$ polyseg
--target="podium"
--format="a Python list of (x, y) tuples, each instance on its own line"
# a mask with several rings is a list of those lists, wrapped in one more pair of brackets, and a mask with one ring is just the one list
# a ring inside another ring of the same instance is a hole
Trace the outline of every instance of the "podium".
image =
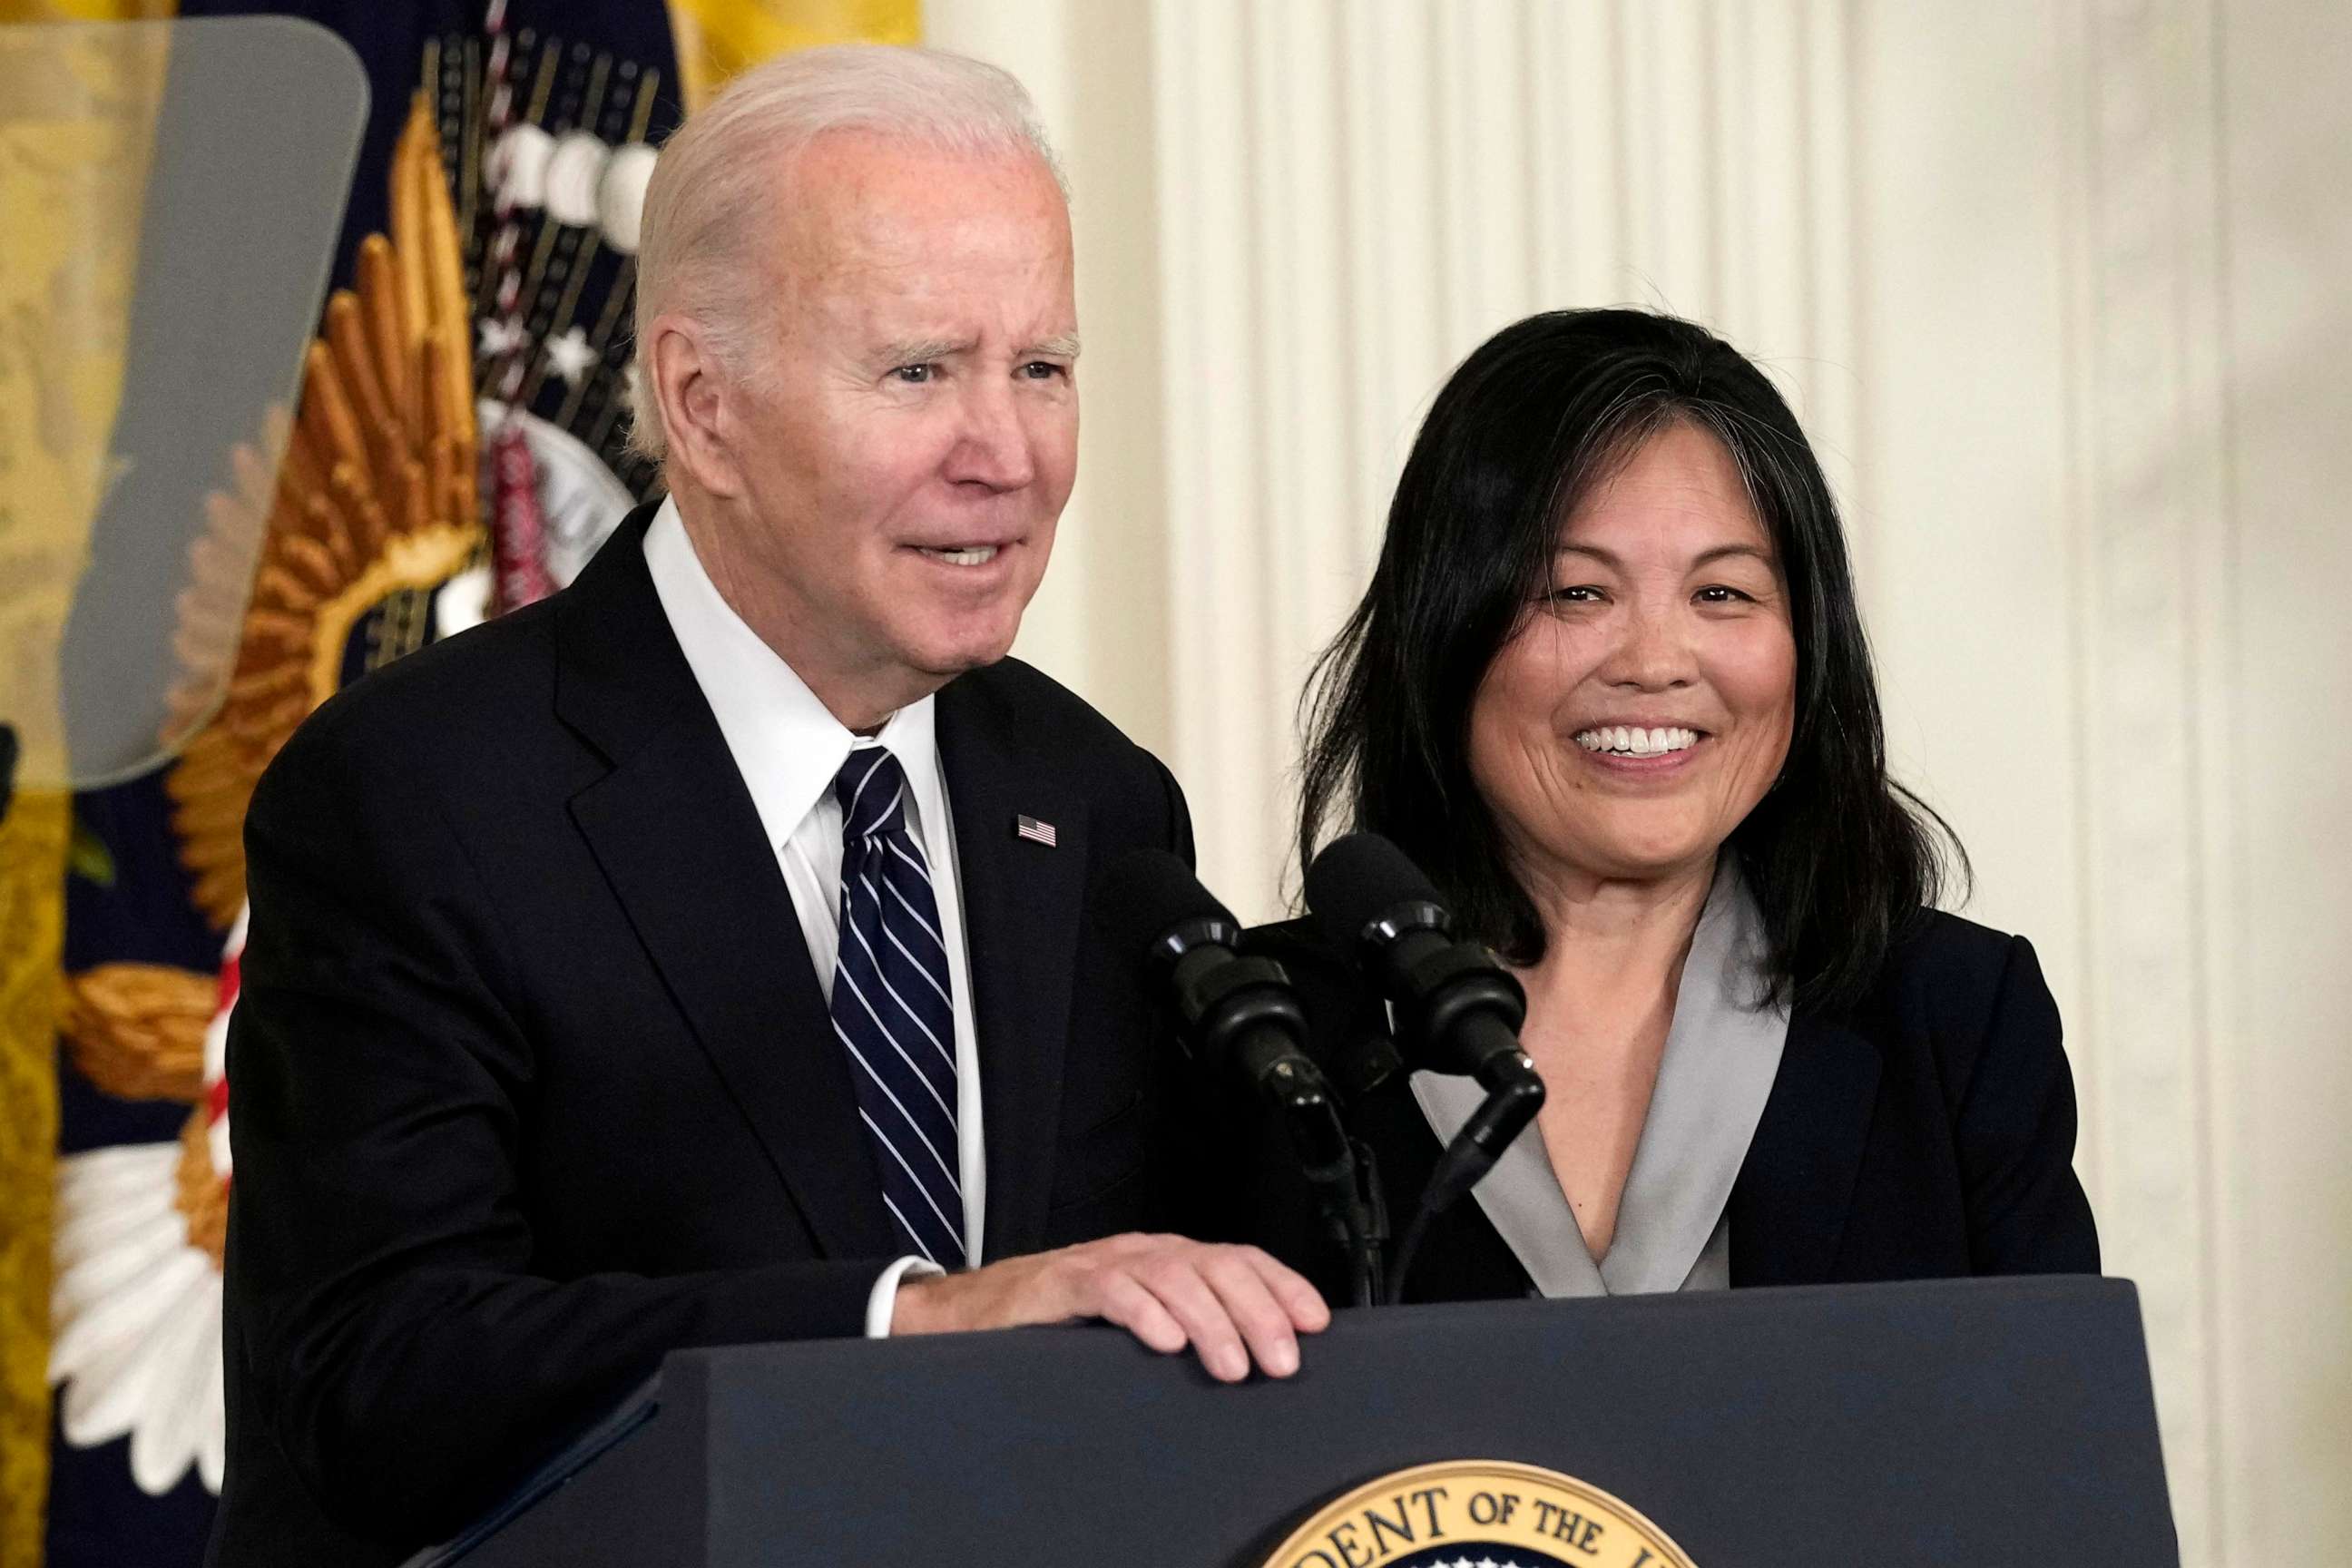
[[(1569, 1302), (1477, 1303), (1339, 1313), (1292, 1380), (1216, 1385), (1189, 1359), (1160, 1358), (1109, 1328), (1044, 1329), (881, 1342), (832, 1342), (688, 1352), (467, 1539), (423, 1560), (488, 1568), (514, 1564), (1007, 1564), (1257, 1568), (1318, 1507), (1368, 1479), (1441, 1460), (1505, 1461), (1561, 1472), (1644, 1514), (1698, 1568), (1822, 1568), (1825, 1564), (2158, 1568), (2178, 1563), (2135, 1289), (2123, 1280), (2042, 1278), (1779, 1289)], [(1347, 1528), (1282, 1554), (1278, 1568), (1419, 1568), (1507, 1560), (1479, 1544), (1455, 1498), (1449, 1516), (1396, 1511), (1406, 1531)], [(1549, 1560), (1617, 1568), (1605, 1542), (1569, 1527)]]

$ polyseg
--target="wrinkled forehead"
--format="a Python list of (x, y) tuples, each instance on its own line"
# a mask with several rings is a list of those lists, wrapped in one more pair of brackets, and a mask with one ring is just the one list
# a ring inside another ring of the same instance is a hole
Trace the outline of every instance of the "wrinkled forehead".
[(922, 264), (950, 267), (971, 262), (1068, 264), (1071, 232), (1066, 201), (1052, 168), (1034, 151), (1020, 147), (968, 151), (878, 132), (831, 131), (778, 160), (765, 249), (791, 279), (818, 278), (840, 271)]

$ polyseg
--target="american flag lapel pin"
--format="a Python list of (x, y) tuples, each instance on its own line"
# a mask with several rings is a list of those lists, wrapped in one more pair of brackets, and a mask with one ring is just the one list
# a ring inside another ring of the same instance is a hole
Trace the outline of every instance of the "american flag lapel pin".
[(1049, 848), (1055, 847), (1057, 841), (1056, 828), (1053, 825), (1025, 815), (1015, 815), (1015, 837), (1032, 841)]

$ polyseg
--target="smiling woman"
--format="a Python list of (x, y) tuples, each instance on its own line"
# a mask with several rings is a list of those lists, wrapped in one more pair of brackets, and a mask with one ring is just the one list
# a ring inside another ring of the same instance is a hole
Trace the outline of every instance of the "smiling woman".
[[(1298, 847), (1309, 859), (1328, 827), (1360, 826), (1390, 836), (1436, 879), (1473, 932), (1517, 963), (1539, 961), (1548, 935), (1525, 879), (1546, 871), (1512, 847), (1511, 836), (1579, 831), (1544, 813), (1498, 811), (1489, 737), (1528, 701), (1569, 742), (1590, 727), (1707, 726), (1694, 706), (1723, 707), (1749, 680), (1694, 682), (1672, 669), (1649, 691), (1643, 661), (1757, 659), (1756, 644), (1784, 650), (1776, 678), (1768, 654), (1760, 678), (1786, 699), (1779, 752), (1759, 783), (1719, 762), (1706, 778), (1753, 782), (1755, 793), (1716, 825), (1740, 861), (1769, 936), (1775, 992), (1824, 1004), (1853, 1001), (1899, 928), (1938, 896), (1944, 851), (1965, 867), (1943, 825), (1886, 774), (1879, 705), (1843, 533), (1827, 483), (1794, 416), (1767, 378), (1727, 344), (1693, 324), (1642, 311), (1547, 312), (1502, 331), (1464, 362), (1439, 395), (1402, 473), (1373, 584), (1318, 667)], [(1543, 667), (1572, 651), (1598, 663), (1576, 674)], [(1556, 770), (1562, 749), (1537, 744), (1530, 766)], [(1746, 724), (1739, 740), (1750, 754), (1769, 728)]]
[(1507, 853), (1537, 898), (1575, 896), (1557, 884), (1559, 870), (1705, 883), (1718, 849), (1766, 794), (1788, 756), (1794, 705), (1796, 651), (1775, 550), (1727, 448), (1699, 427), (1677, 420), (1644, 441), (1588, 489), (1562, 525), (1549, 577), (1531, 598), (1532, 608), (1493, 658), (1472, 705), (1469, 768), (1482, 796), (1494, 803)]
[[(1731, 347), (1694, 324), (1641, 311), (1559, 311), (1516, 323), (1474, 353), (1442, 390), (1405, 465), (1373, 583), (1317, 670), (1298, 838), (1302, 864), (1331, 831), (1370, 830), (1393, 839), (1430, 874), (1465, 929), (1515, 967), (1529, 996), (1523, 1042), (1550, 1090), (1543, 1111), (1476, 1194), (1430, 1233), (1414, 1290), (1421, 1298), (1608, 1292), (2098, 1268), (2092, 1216), (2071, 1167), (2075, 1111), (2054, 1008), (2027, 944), (1934, 910), (1947, 868), (1966, 862), (1941, 820), (1887, 775), (1875, 686), (1833, 498), (1800, 426), (1768, 379)], [(1353, 1110), (1398, 1198), (1408, 1202), (1479, 1096), (1468, 1080), (1415, 1072), (1367, 1090)], [(1330, 1057), (1379, 1032), (1347, 963), (1297, 921), (1255, 936), (1300, 979)], [(1307, 1205), (1259, 1204), (1256, 1236), (1309, 1266), (1322, 1263)]]

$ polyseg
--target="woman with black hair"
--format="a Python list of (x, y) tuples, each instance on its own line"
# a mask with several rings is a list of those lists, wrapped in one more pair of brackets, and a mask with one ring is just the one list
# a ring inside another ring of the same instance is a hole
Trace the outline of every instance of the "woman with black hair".
[[(1490, 945), (1526, 985), (1525, 1046), (1549, 1088), (1545, 1109), (1474, 1194), (1431, 1227), (1406, 1299), (1603, 1293), (2098, 1268), (2093, 1216), (2070, 1165), (2076, 1115), (2056, 1012), (2028, 943), (1933, 910), (1948, 863), (1965, 878), (1965, 859), (1941, 819), (1887, 776), (1878, 701), (1843, 540), (1828, 486), (1795, 418), (1766, 377), (1732, 348), (1695, 324), (1636, 310), (1544, 313), (1506, 329), (1469, 356), (1439, 395), (1403, 470), (1372, 584), (1315, 672), (1298, 846), (1303, 864), (1337, 832), (1367, 829), (1393, 840), (1433, 878), (1465, 934)], [(1481, 1093), (1470, 1079), (1398, 1070), (1351, 1108), (1402, 1215)], [(1383, 1022), (1345, 959), (1297, 921), (1254, 935), (1302, 984), (1323, 1055), (1347, 1081)], [(1258, 1236), (1339, 1296), (1340, 1261), (1299, 1203), (1262, 1205)]]

